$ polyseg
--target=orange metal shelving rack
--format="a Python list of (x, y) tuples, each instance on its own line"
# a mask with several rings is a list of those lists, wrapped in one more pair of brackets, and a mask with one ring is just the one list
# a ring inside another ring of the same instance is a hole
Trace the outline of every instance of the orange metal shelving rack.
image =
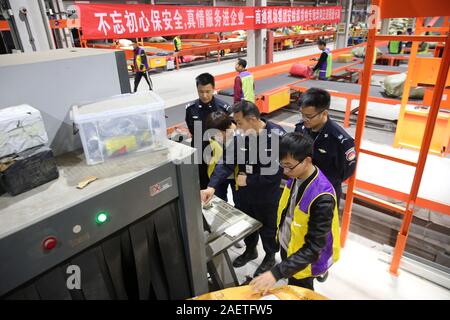
[[(350, 223), (353, 199), (357, 197), (403, 214), (403, 219), (398, 235), (390, 267), (390, 272), (398, 276), (398, 271), (408, 236), (409, 229), (418, 197), (418, 193), (429, 151), (432, 137), (450, 65), (450, 28), (446, 35), (434, 36), (413, 35), (409, 36), (402, 35), (398, 36), (377, 35), (376, 23), (374, 27), (369, 29), (365, 61), (363, 74), (364, 74), (361, 90), (360, 104), (355, 136), (356, 154), (364, 153), (406, 165), (415, 167), (415, 172), (409, 195), (404, 199), (406, 203), (405, 207), (385, 201), (354, 189), (358, 186), (356, 173), (349, 179), (345, 206), (343, 214), (341, 230), (341, 245), (345, 246)], [(361, 144), (365, 125), (370, 85), (370, 76), (372, 72), (375, 42), (381, 40), (413, 41), (411, 56), (416, 54), (419, 42), (423, 41), (436, 42), (446, 42), (441, 60), (424, 134), (417, 163), (408, 161), (361, 148)], [(450, 16), (450, 0), (435, 0), (431, 1), (415, 0), (372, 0), (373, 15), (369, 19), (375, 18), (380, 19), (402, 17), (417, 17), (419, 24), (423, 17)], [(370, 189), (375, 192), (383, 190), (384, 186), (373, 185)], [(450, 215), (449, 206), (444, 206), (443, 214)], [(392, 197), (397, 197), (393, 192)]]

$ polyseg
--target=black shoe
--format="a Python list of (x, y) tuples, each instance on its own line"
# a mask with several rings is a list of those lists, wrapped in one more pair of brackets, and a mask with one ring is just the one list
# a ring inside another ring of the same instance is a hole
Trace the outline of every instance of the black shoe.
[(327, 271), (322, 275), (318, 276), (316, 279), (320, 282), (325, 282), (328, 276), (328, 271)]
[(247, 250), (241, 255), (236, 258), (233, 263), (233, 267), (237, 268), (240, 267), (244, 266), (246, 264), (250, 261), (255, 259), (259, 256), (255, 248), (254, 250)]
[(275, 254), (266, 254), (261, 264), (256, 270), (254, 274), (254, 278), (255, 277), (265, 272), (270, 270), (275, 264)]

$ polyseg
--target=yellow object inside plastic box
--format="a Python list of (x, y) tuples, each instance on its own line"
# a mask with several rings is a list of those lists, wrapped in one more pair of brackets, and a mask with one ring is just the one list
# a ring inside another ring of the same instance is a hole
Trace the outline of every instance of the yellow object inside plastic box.
[(129, 152), (137, 149), (137, 144), (136, 137), (134, 136), (119, 136), (121, 137), (117, 137), (111, 138), (105, 141), (105, 144), (106, 150), (109, 156), (114, 155), (112, 154), (120, 153), (120, 154)]
[(302, 288), (297, 286), (287, 285), (271, 289), (268, 294), (264, 296), (260, 293), (257, 293), (252, 290), (250, 286), (246, 285), (244, 286), (234, 287), (204, 294), (193, 298), (193, 300), (329, 300), (326, 297), (306, 288)]

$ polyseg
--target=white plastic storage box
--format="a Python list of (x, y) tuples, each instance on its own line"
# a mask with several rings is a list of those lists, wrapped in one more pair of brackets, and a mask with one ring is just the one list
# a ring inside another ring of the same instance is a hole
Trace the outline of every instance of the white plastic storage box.
[(12, 154), (19, 153), (28, 149), (48, 143), (48, 138), (40, 111), (26, 104), (4, 108), (0, 110), (0, 158)]
[(108, 159), (138, 151), (159, 150), (167, 147), (167, 135), (163, 100), (152, 91), (133, 94), (123, 94), (99, 101), (77, 106), (73, 106), (71, 116), (79, 131), (87, 163), (91, 165), (101, 163)]

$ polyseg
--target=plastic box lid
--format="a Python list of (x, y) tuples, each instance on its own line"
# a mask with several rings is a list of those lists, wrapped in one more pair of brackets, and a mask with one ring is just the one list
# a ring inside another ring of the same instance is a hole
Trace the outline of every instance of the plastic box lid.
[(81, 105), (76, 105), (72, 107), (71, 118), (75, 123), (89, 122), (94, 120), (125, 115), (156, 111), (164, 109), (164, 102), (156, 93), (149, 91), (145, 92), (130, 94), (124, 94)]

